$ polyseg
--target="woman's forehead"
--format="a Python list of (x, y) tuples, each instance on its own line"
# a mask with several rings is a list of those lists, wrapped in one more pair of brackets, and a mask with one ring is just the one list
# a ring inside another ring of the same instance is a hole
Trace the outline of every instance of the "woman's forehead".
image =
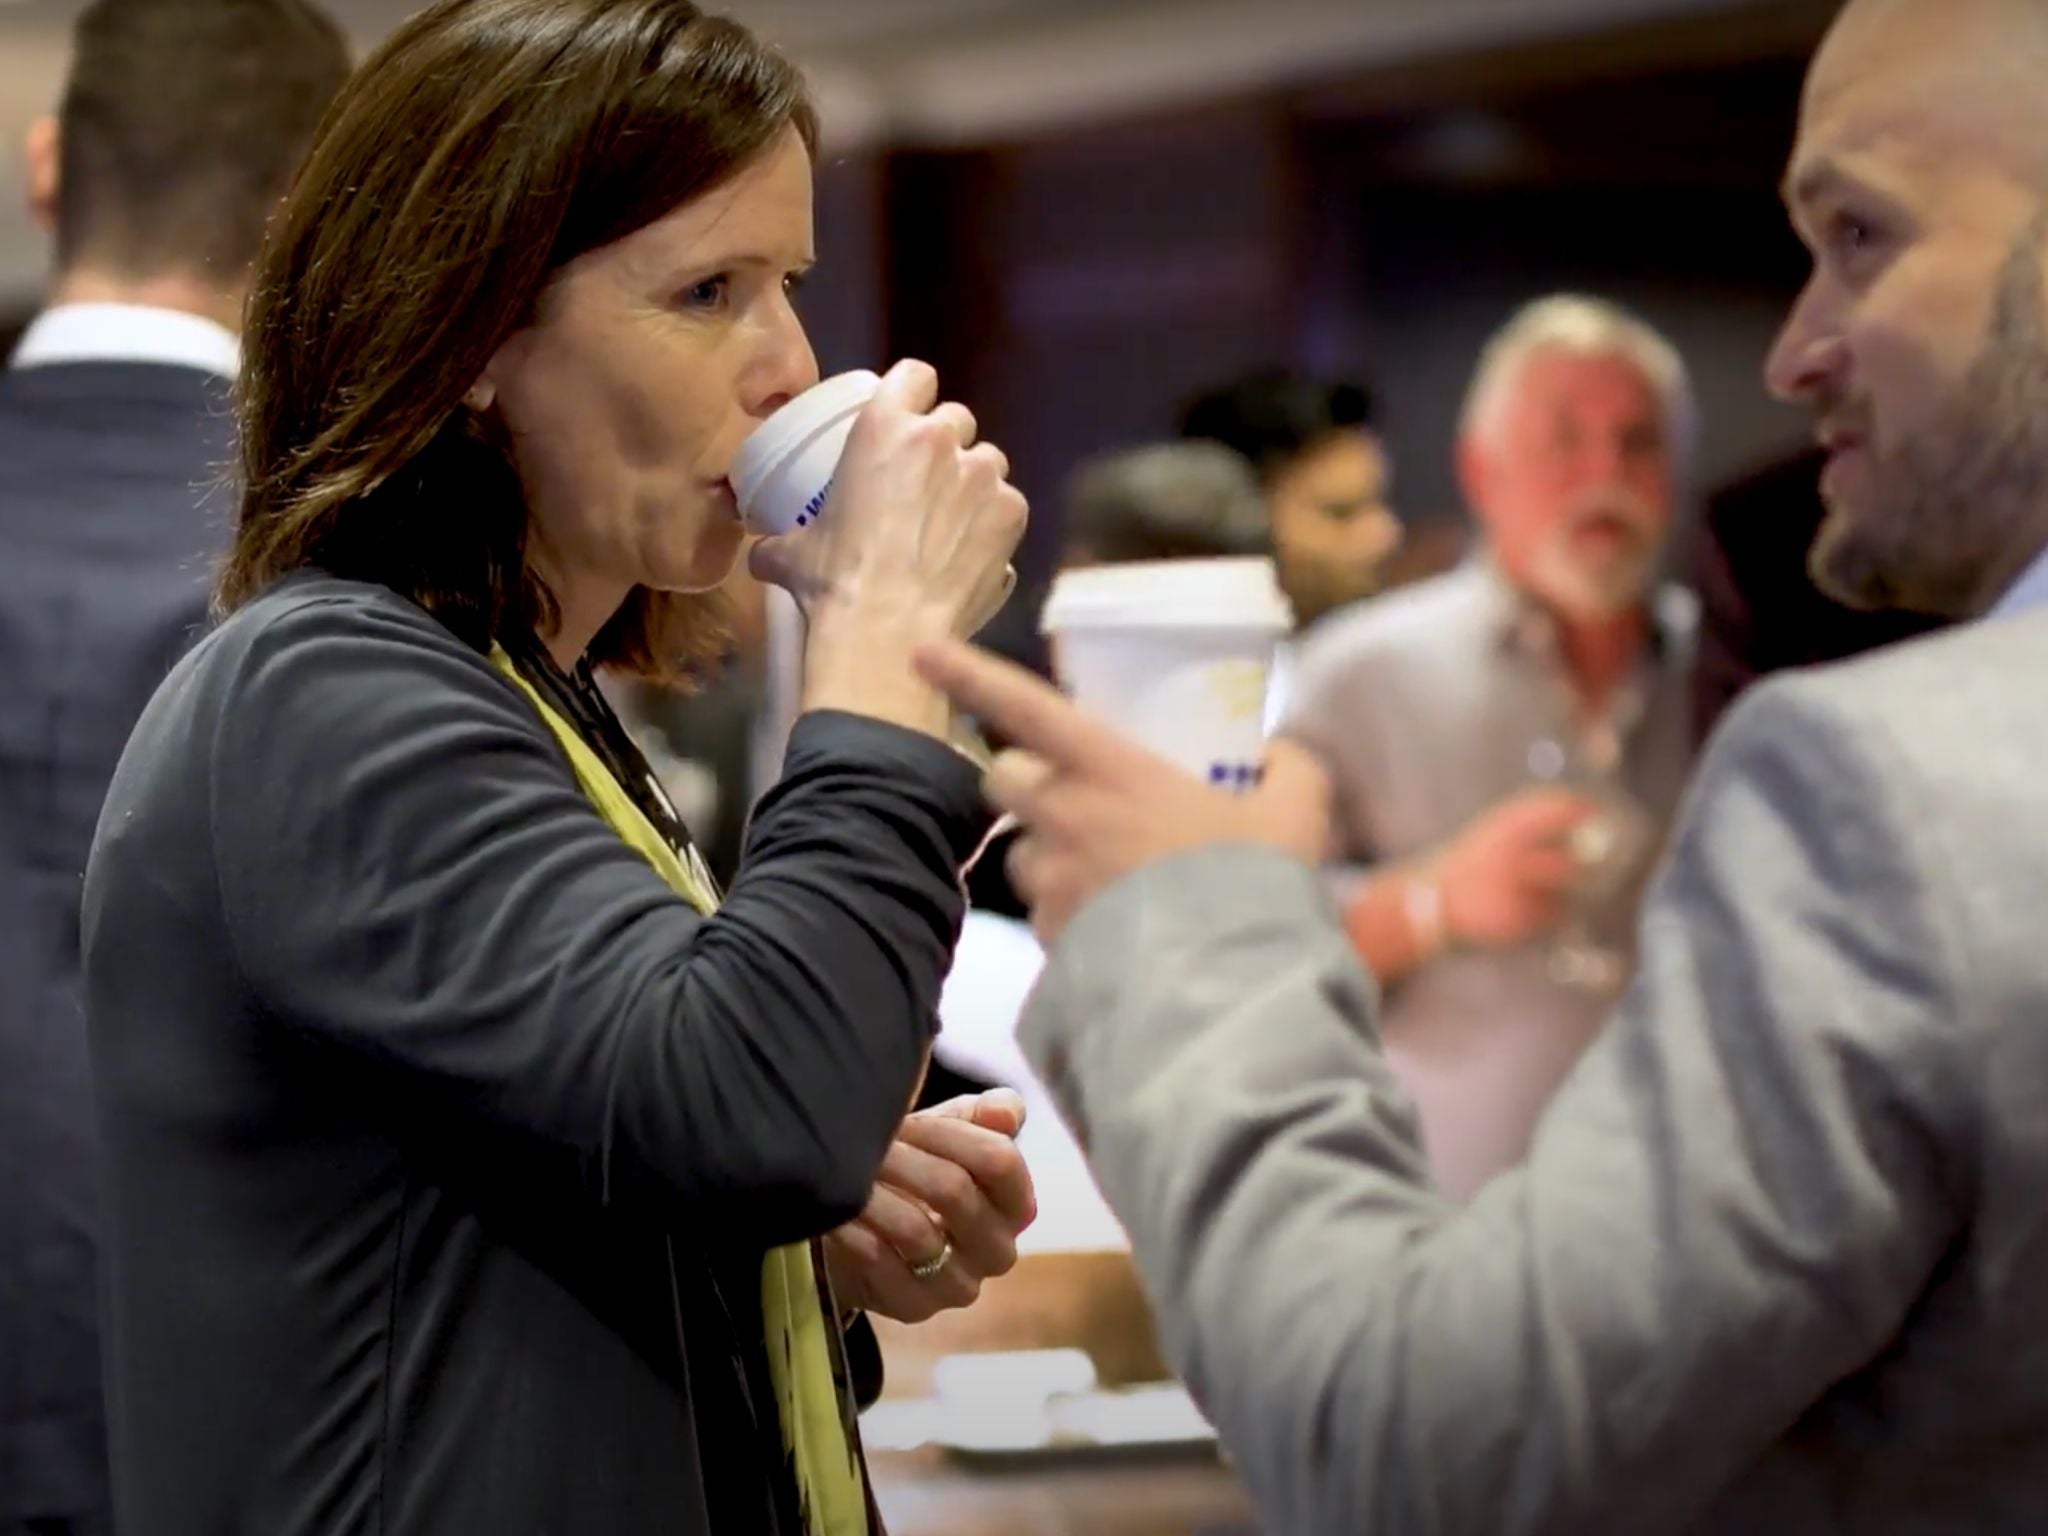
[(679, 267), (754, 264), (786, 268), (809, 266), (814, 260), (812, 176), (809, 155), (793, 129), (772, 148), (722, 184), (668, 212), (593, 256), (610, 256), (621, 268), (651, 273)]

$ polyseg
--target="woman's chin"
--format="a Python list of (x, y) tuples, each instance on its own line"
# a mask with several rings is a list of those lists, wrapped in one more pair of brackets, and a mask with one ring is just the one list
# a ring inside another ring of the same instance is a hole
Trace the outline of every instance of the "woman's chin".
[(736, 524), (708, 529), (683, 559), (668, 564), (644, 584), (656, 590), (683, 595), (701, 594), (722, 588), (735, 571), (745, 547), (745, 530)]

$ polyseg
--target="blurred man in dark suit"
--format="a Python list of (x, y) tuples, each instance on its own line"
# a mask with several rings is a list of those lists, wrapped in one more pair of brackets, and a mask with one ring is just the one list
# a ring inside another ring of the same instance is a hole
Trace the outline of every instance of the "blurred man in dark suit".
[(77, 913), (82, 873), (107, 780), (139, 710), (204, 622), (210, 573), (232, 498), (207, 493), (231, 467), (229, 395), (247, 267), (323, 108), (348, 73), (347, 46), (331, 21), (302, 0), (95, 0), (78, 23), (73, 68), (57, 115), (33, 126), (27, 144), (32, 211), (55, 240), (56, 266), (47, 304), (21, 336), (0, 387), (0, 817), (0, 1536), (102, 1536), (111, 1530), (95, 1304), (96, 1217), (85, 1035), (77, 988)]
[(1693, 554), (1690, 581), (1702, 603), (1694, 673), (1694, 739), (1703, 744), (1724, 712), (1749, 685), (1777, 670), (1845, 659), (1871, 649), (1932, 631), (1943, 621), (1903, 612), (1864, 612), (1841, 604), (1821, 591), (1808, 572), (1808, 557), (1826, 510), (1818, 486), (1827, 451), (1812, 447), (1784, 456), (1720, 488), (1709, 499)]

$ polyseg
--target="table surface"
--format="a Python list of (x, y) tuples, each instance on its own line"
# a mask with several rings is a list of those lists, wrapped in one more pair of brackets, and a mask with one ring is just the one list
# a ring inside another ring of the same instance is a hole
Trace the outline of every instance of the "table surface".
[(1006, 1464), (999, 1468), (962, 1462), (934, 1448), (869, 1453), (868, 1460), (878, 1503), (891, 1536), (1259, 1536), (1250, 1506), (1236, 1477), (1224, 1465), (1207, 1458), (1089, 1462), (1073, 1458), (1040, 1464)]

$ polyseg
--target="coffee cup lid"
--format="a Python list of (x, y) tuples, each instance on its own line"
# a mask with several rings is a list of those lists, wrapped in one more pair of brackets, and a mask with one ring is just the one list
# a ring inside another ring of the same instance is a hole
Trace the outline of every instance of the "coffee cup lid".
[(791, 399), (760, 425), (743, 442), (733, 462), (729, 477), (736, 499), (742, 508), (749, 506), (761, 486), (783, 461), (820, 431), (865, 406), (874, 395), (881, 381), (878, 375), (869, 370), (854, 370), (827, 379)]
[(1041, 618), (1042, 633), (1105, 628), (1248, 629), (1279, 635), (1293, 628), (1293, 610), (1280, 589), (1272, 560), (1262, 557), (1223, 558), (1111, 563), (1065, 571), (1055, 580)]

